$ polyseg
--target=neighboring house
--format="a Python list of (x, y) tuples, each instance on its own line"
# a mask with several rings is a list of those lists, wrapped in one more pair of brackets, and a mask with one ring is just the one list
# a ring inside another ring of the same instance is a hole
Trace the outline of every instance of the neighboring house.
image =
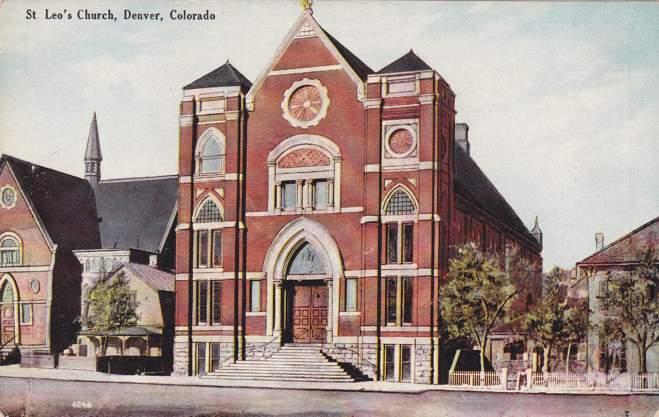
[(74, 250), (98, 247), (100, 243), (93, 189), (86, 180), (7, 155), (1, 155), (0, 160), (0, 321), (1, 349), (3, 355), (15, 347), (19, 348), (24, 365), (40, 365), (53, 366), (55, 361), (52, 355), (67, 346), (75, 336), (74, 319), (79, 314), (78, 303), (80, 295), (80, 265), (73, 254)]
[[(596, 252), (576, 264), (580, 279), (587, 280), (588, 290), (589, 320), (591, 327), (588, 337), (588, 370), (610, 372), (615, 371), (637, 373), (639, 364), (637, 347), (628, 341), (620, 340), (607, 329), (606, 321), (615, 317), (616, 311), (608, 304), (609, 286), (613, 281), (634, 278), (635, 268), (639, 263), (640, 254), (649, 248), (657, 248), (659, 241), (659, 216), (625, 235), (608, 245), (604, 246), (604, 236), (600, 233), (596, 234)], [(648, 372), (659, 372), (659, 345), (655, 345), (647, 352), (647, 362)]]
[(202, 374), (217, 370), (223, 362), (248, 356), (266, 358), (286, 343), (316, 344), (337, 361), (349, 363), (366, 375), (384, 380), (426, 383), (439, 381), (440, 367), (437, 294), (455, 244), (475, 241), (483, 250), (517, 251), (541, 268), (541, 233), (538, 227), (531, 233), (469, 154), (468, 126), (455, 124), (455, 96), (447, 81), (412, 51), (375, 72), (319, 25), (308, 9), (298, 19), (259, 78), (253, 84), (229, 62), (184, 87), (180, 113), (180, 181), (177, 230), (175, 374)]
[[(125, 276), (129, 289), (134, 295), (138, 320), (134, 326), (113, 331), (108, 339), (106, 356), (121, 356), (161, 358), (162, 362), (154, 368), (163, 369), (165, 373), (171, 372), (174, 316), (174, 289), (175, 275), (147, 265), (132, 263), (125, 263), (108, 272), (108, 280), (120, 275)], [(101, 341), (106, 335), (83, 329), (79, 334), (78, 340), (77, 353), (81, 353), (79, 345), (86, 346), (85, 353), (87, 357), (102, 356)]]

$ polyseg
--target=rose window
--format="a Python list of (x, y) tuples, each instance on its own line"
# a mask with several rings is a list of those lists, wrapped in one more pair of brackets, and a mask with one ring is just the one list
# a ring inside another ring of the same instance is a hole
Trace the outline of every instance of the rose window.
[(397, 154), (404, 154), (411, 150), (414, 144), (414, 139), (412, 135), (408, 130), (404, 129), (399, 129), (392, 133), (389, 139), (389, 146), (392, 151)]
[(322, 105), (322, 98), (317, 88), (309, 85), (297, 89), (291, 96), (289, 100), (289, 111), (293, 117), (301, 121), (308, 121), (314, 119), (320, 112)]
[(3, 188), (1, 192), (1, 198), (2, 204), (4, 207), (9, 208), (13, 207), (16, 201), (16, 195), (14, 189), (8, 186), (4, 188)]

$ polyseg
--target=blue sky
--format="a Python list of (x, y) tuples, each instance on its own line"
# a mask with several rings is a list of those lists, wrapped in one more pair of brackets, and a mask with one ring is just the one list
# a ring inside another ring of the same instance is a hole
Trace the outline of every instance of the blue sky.
[[(520, 3), (355, 1), (351, 2), (316, 0), (313, 14), (320, 24), (376, 70), (412, 49), (450, 82), (457, 95), (458, 121), (469, 123), (473, 156), (529, 227), (538, 214), (545, 237), (545, 269), (557, 264), (567, 268), (594, 250), (594, 232), (602, 231), (607, 243), (659, 214), (659, 7), (655, 2), (639, 3), (592, 2)], [(175, 173), (177, 169), (177, 115), (182, 86), (229, 60), (253, 81), (259, 75), (300, 12), (297, 1), (219, 2), (20, 2), (11, 0), (0, 5), (0, 151), (77, 175), (82, 175), (82, 158), (92, 112), (97, 110), (104, 161), (102, 170), (105, 178)], [(31, 8), (41, 15), (46, 7), (52, 10), (109, 9), (121, 16), (123, 9), (157, 11), (168, 16), (170, 9), (209, 10), (217, 16), (213, 22), (134, 22), (26, 21), (25, 10)]]

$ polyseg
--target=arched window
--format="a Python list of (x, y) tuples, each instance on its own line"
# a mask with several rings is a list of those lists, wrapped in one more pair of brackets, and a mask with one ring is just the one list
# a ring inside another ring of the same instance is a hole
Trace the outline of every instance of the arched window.
[(206, 131), (201, 137), (198, 142), (196, 154), (197, 166), (197, 174), (210, 174), (223, 173), (225, 166), (225, 148), (223, 135), (216, 129), (212, 128)]
[(0, 302), (3, 303), (10, 303), (14, 302), (14, 294), (13, 289), (9, 282), (5, 281), (3, 285), (0, 289)]
[(222, 267), (222, 228), (217, 224), (223, 221), (223, 217), (221, 208), (213, 199), (207, 198), (198, 209), (194, 221), (195, 237), (196, 241), (195, 252), (196, 266), (200, 268), (215, 267)]
[(20, 244), (19, 240), (15, 237), (10, 235), (6, 235), (0, 238), (0, 266), (13, 266), (21, 264), (20, 253)]
[(288, 275), (307, 275), (326, 274), (326, 268), (324, 263), (311, 244), (305, 243), (298, 248), (290, 262), (288, 270)]
[(413, 258), (414, 224), (413, 219), (402, 218), (398, 216), (406, 216), (415, 215), (417, 211), (416, 205), (408, 192), (400, 186), (392, 192), (386, 202), (384, 209), (384, 216), (397, 216), (390, 219), (385, 218), (386, 224), (386, 245), (385, 260), (387, 264), (413, 263)]

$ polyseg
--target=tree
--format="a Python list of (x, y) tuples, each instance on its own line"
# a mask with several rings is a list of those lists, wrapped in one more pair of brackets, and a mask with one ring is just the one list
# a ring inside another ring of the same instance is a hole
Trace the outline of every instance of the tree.
[(527, 313), (525, 320), (525, 327), (529, 336), (535, 343), (543, 348), (543, 373), (553, 370), (550, 363), (552, 351), (567, 347), (566, 372), (569, 368), (569, 357), (572, 345), (581, 341), (585, 337), (587, 326), (587, 318), (585, 306), (581, 305), (571, 306), (568, 302), (564, 284), (567, 282), (568, 272), (555, 266), (544, 278), (542, 296), (542, 300)]
[(104, 357), (106, 353), (109, 335), (114, 331), (135, 325), (139, 319), (136, 309), (138, 305), (133, 296), (134, 292), (130, 290), (124, 271), (109, 277), (101, 276), (88, 293), (89, 313), (83, 320), (87, 329), (92, 332), (101, 335), (102, 341), (101, 351)]
[(485, 355), (491, 330), (503, 321), (507, 313), (509, 305), (518, 293), (508, 274), (501, 270), (499, 261), (496, 257), (480, 252), (474, 244), (468, 244), (458, 249), (457, 256), (450, 260), (448, 282), (444, 289), (441, 299), (443, 322), (450, 337), (457, 338), (465, 337), (480, 348), (480, 361), (481, 373), (485, 370)]
[(647, 373), (647, 352), (651, 347), (659, 342), (659, 301), (657, 295), (657, 289), (659, 273), (659, 262), (656, 257), (654, 248), (650, 247), (639, 255), (638, 265), (631, 270), (629, 274), (612, 281), (609, 290), (609, 305), (611, 310), (615, 312), (617, 318), (610, 323), (627, 339), (636, 345), (638, 352), (640, 373)]

